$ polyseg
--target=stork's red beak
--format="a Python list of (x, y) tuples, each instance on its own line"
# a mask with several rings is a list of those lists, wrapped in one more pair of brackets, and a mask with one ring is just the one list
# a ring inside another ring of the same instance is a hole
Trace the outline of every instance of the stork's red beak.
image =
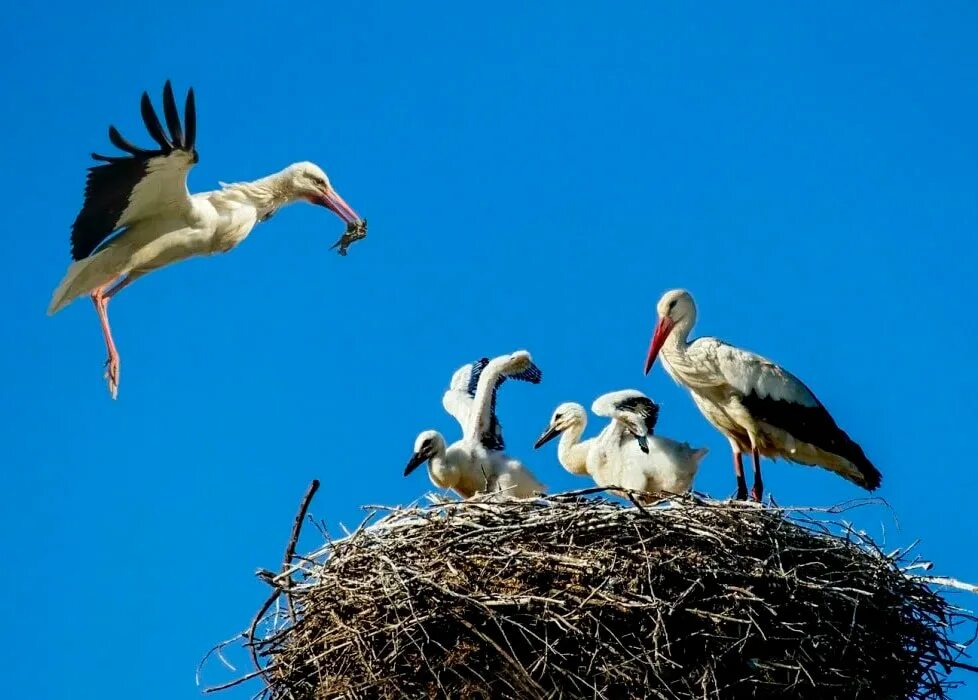
[(323, 194), (319, 203), (336, 213), (347, 225), (358, 222), (360, 218), (356, 213), (343, 199), (337, 192), (330, 187)]
[(643, 372), (647, 375), (651, 369), (660, 350), (674, 325), (674, 321), (668, 317), (661, 317), (656, 325), (649, 349)]

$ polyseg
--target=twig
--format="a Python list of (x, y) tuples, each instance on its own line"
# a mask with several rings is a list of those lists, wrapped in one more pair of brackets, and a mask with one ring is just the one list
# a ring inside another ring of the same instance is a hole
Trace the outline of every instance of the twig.
[[(310, 484), (301, 503), (293, 524), (290, 539), (284, 554), (282, 566), (283, 573), (288, 570), (294, 557), (303, 522), (312, 500), (320, 485), (319, 479), (313, 479)], [(292, 583), (291, 576), (282, 582), (285, 593), (291, 622), (294, 626), (296, 619), (296, 613), (289, 589)]]

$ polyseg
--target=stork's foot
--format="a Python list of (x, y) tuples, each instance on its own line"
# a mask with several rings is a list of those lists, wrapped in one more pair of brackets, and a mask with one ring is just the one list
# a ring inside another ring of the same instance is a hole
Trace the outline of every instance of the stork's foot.
[(763, 494), (763, 487), (760, 487), (755, 483), (751, 490), (751, 500), (758, 503), (762, 502)]
[(332, 245), (330, 249), (337, 249), (338, 254), (342, 256), (346, 256), (348, 247), (353, 243), (366, 237), (367, 233), (367, 222), (365, 218), (361, 220), (348, 224), (346, 230), (342, 236)]
[(108, 389), (113, 400), (117, 399), (120, 373), (120, 361), (117, 353), (111, 353), (107, 359), (105, 365), (105, 370), (104, 377), (107, 383)]

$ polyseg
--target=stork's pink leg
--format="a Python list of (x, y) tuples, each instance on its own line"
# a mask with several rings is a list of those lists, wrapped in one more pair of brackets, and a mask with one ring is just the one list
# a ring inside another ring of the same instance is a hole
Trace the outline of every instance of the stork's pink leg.
[(747, 500), (748, 494), (746, 481), (742, 461), (742, 454), (738, 449), (733, 450), (734, 467), (737, 483), (737, 490), (735, 498), (738, 500)]
[(98, 314), (106, 346), (108, 357), (105, 364), (106, 370), (104, 375), (111, 395), (113, 399), (117, 398), (120, 373), (120, 358), (113, 339), (107, 312), (108, 302), (116, 293), (126, 286), (131, 280), (127, 277), (107, 291), (108, 284), (95, 290), (91, 295), (92, 300)]
[(117, 398), (120, 368), (120, 359), (112, 335), (107, 312), (108, 298), (105, 293), (105, 288), (103, 287), (94, 291), (91, 295), (92, 300), (99, 318), (106, 346), (108, 357), (105, 364), (105, 376), (112, 399)]
[(751, 492), (752, 500), (759, 503), (762, 499), (763, 495), (763, 483), (761, 474), (760, 455), (757, 449), (752, 449), (753, 469), (753, 484)]

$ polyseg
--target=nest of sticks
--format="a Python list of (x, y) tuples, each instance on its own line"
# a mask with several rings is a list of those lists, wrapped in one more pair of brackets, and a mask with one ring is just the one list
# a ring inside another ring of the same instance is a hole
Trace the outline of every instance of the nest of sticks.
[[(259, 694), (272, 699), (461, 697), (465, 698), (944, 698), (952, 686), (947, 676), (953, 668), (977, 669), (963, 662), (962, 623), (973, 626), (975, 617), (950, 605), (933, 586), (954, 581), (914, 573), (926, 568), (904, 550), (886, 554), (866, 535), (825, 519), (825, 511), (781, 509), (687, 497), (646, 505), (581, 496), (593, 490), (535, 500), (499, 502), (475, 499), (401, 508), (375, 508), (357, 531), (294, 563), (288, 550), (283, 573), (259, 572), (276, 590), (244, 636), (264, 685)], [(308, 502), (307, 498), (293, 528), (292, 548)]]

